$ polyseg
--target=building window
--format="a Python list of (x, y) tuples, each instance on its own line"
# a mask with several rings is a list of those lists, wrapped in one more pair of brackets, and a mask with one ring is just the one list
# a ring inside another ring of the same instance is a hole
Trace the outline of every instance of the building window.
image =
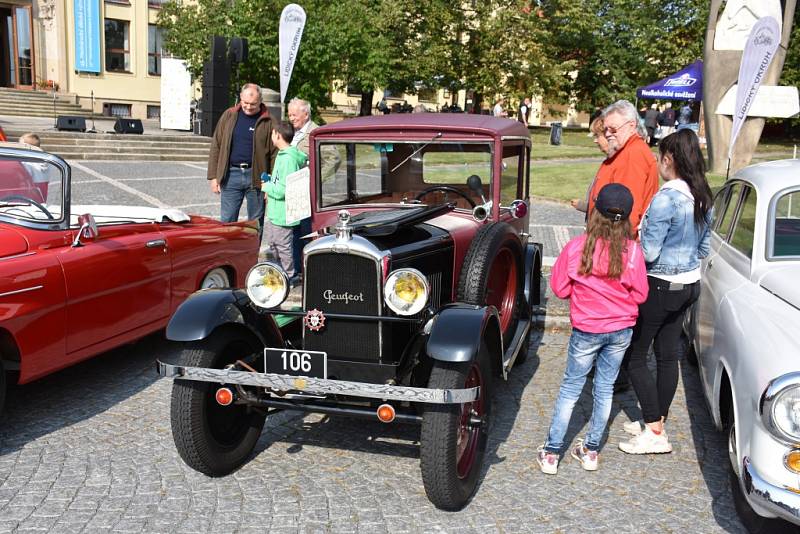
[(346, 90), (348, 95), (351, 96), (360, 96), (362, 95), (362, 91), (358, 88), (354, 86), (348, 84)]
[(130, 65), (130, 53), (129, 22), (120, 20), (110, 19), (105, 19), (105, 43), (106, 51), (105, 55), (106, 67), (106, 71), (115, 72), (131, 72)]
[(436, 97), (438, 92), (436, 89), (422, 88), (418, 90), (418, 99), (421, 101), (436, 102), (437, 98)]
[(152, 8), (160, 9), (164, 3), (169, 0), (148, 0), (148, 6)]
[(103, 116), (120, 117), (131, 117), (131, 104), (124, 104), (104, 102), (103, 105)]
[(150, 24), (148, 27), (148, 73), (152, 75), (161, 75), (161, 56), (163, 44), (163, 30), (156, 25)]
[(147, 118), (150, 119), (160, 119), (160, 106), (152, 105), (147, 105)]

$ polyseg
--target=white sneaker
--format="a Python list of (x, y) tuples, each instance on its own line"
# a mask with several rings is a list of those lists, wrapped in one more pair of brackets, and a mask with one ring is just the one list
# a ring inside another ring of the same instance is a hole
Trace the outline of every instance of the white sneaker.
[(630, 454), (655, 454), (668, 453), (672, 452), (672, 447), (665, 432), (658, 434), (653, 433), (649, 426), (645, 426), (645, 428), (639, 435), (632, 438), (628, 441), (619, 442), (619, 448), (624, 452)]
[(538, 451), (536, 460), (539, 465), (542, 472), (546, 474), (550, 474), (554, 475), (557, 474), (559, 459), (559, 455), (545, 451), (543, 445)]
[(627, 433), (631, 435), (636, 436), (642, 433), (644, 423), (641, 419), (636, 421), (631, 421), (623, 423), (623, 430)]
[(580, 462), (584, 470), (591, 471), (596, 471), (598, 468), (598, 463), (599, 455), (597, 451), (588, 450), (584, 445), (582, 440), (578, 440), (575, 446), (571, 451), (571, 456)]

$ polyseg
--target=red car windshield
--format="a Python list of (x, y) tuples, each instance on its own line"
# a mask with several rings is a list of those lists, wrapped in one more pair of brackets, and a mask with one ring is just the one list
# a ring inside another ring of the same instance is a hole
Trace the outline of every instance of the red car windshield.
[(41, 221), (59, 221), (63, 212), (63, 177), (59, 168), (47, 162), (33, 159), (24, 159), (4, 157), (0, 157), (0, 216), (10, 219)]

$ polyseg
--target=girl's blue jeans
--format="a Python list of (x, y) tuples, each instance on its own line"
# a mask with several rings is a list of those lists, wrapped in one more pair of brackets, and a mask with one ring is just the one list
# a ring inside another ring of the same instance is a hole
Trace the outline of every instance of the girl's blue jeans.
[(587, 449), (598, 451), (609, 418), (612, 402), (613, 388), (622, 360), (631, 340), (632, 327), (609, 333), (587, 333), (573, 328), (569, 343), (567, 365), (556, 402), (545, 448), (546, 452), (558, 454), (562, 450), (564, 439), (574, 407), (580, 396), (589, 373), (596, 361), (596, 367), (593, 383), (593, 410), (584, 444)]

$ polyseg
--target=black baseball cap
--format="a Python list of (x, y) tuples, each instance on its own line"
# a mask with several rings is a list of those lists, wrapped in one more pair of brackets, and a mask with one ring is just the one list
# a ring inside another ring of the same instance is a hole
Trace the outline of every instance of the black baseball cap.
[(628, 219), (631, 213), (633, 205), (633, 197), (629, 189), (624, 185), (617, 183), (613, 183), (605, 185), (601, 188), (596, 198), (595, 207), (603, 216), (612, 220), (616, 221)]

